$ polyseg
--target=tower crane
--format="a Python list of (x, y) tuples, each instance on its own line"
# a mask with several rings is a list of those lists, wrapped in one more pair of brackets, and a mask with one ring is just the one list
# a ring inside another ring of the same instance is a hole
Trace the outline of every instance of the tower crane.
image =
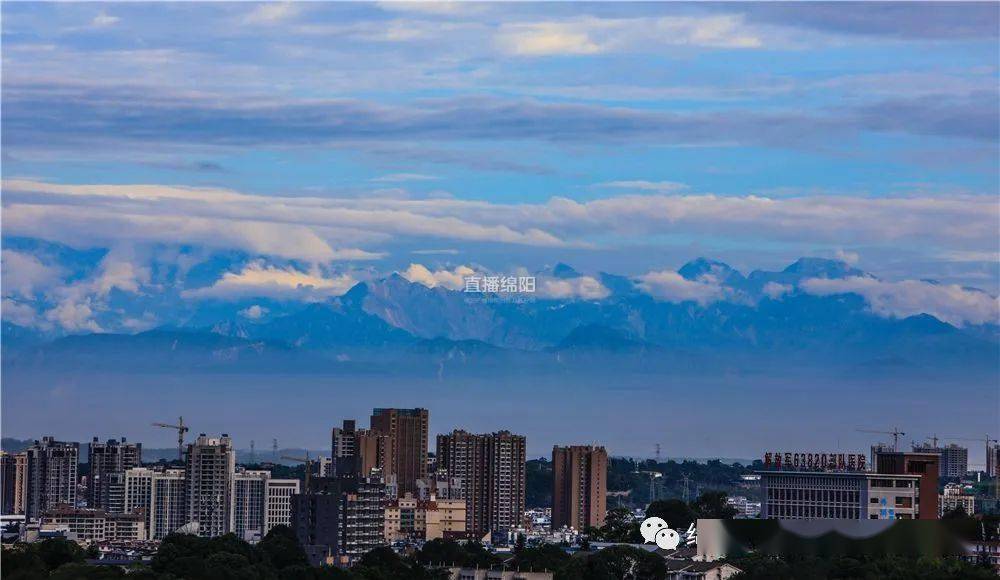
[(179, 417), (176, 425), (172, 424), (157, 422), (152, 423), (152, 426), (164, 428), (175, 429), (178, 434), (178, 459), (183, 461), (183, 456), (184, 434), (191, 429), (184, 424), (183, 417)]
[(292, 461), (296, 461), (304, 463), (305, 469), (305, 477), (303, 493), (310, 493), (310, 488), (311, 474), (313, 466), (313, 461), (310, 457), (307, 450), (304, 457), (298, 457), (285, 455), (281, 456), (281, 459)]
[(890, 435), (893, 437), (893, 450), (894, 452), (898, 451), (898, 443), (900, 435), (905, 437), (906, 433), (899, 430), (898, 427), (894, 427), (892, 431), (881, 431), (875, 430), (857, 429), (858, 432), (873, 434)]

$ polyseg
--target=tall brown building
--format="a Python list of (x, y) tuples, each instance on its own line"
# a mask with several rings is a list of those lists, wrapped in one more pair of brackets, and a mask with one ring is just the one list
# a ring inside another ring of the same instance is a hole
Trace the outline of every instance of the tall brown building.
[(551, 523), (553, 531), (566, 526), (582, 531), (588, 527), (603, 527), (606, 514), (606, 484), (608, 459), (605, 447), (583, 446), (575, 446), (563, 447), (555, 446), (552, 453), (553, 475), (553, 502)]
[(412, 409), (397, 409), (375, 408), (371, 417), (371, 430), (388, 436), (390, 443), (392, 472), (396, 475), (400, 497), (407, 492), (417, 494), (416, 480), (427, 477), (429, 418), (427, 409), (418, 408)]
[(379, 469), (384, 477), (395, 475), (395, 465), (391, 438), (388, 434), (368, 429), (357, 429), (353, 420), (344, 420), (343, 427), (332, 429), (333, 475), (340, 476), (355, 475), (370, 476), (373, 469)]
[(467, 530), (474, 537), (481, 537), (488, 532), (517, 527), (521, 523), (525, 509), (526, 471), (526, 437), (505, 431), (489, 434), (472, 434), (462, 430), (455, 430), (450, 434), (437, 436), (438, 469), (447, 471), (450, 476), (461, 479), (466, 501)]
[(0, 512), (4, 515), (23, 514), (26, 501), (26, 483), (27, 453), (12, 454), (0, 451)]
[(919, 475), (918, 512), (918, 519), (938, 519), (939, 515), (938, 506), (939, 498), (938, 494), (939, 466), (940, 456), (935, 453), (877, 451), (874, 458), (875, 462), (875, 472), (881, 474), (910, 475)]

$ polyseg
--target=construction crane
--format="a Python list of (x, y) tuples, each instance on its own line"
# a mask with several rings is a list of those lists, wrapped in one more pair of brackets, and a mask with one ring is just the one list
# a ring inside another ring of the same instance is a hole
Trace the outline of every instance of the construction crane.
[(183, 460), (184, 434), (191, 429), (184, 424), (183, 417), (179, 417), (176, 425), (172, 424), (156, 422), (152, 423), (152, 426), (164, 428), (175, 429), (178, 434), (178, 460)]
[(292, 461), (296, 461), (304, 463), (305, 469), (305, 474), (304, 489), (302, 493), (310, 493), (310, 484), (313, 460), (310, 458), (307, 450), (305, 457), (290, 456), (286, 455), (281, 456), (281, 459)]
[(906, 433), (899, 430), (898, 427), (894, 427), (892, 431), (881, 431), (875, 430), (857, 429), (858, 432), (874, 434), (889, 435), (893, 436), (893, 450), (894, 452), (898, 451), (898, 443), (900, 435), (905, 437)]

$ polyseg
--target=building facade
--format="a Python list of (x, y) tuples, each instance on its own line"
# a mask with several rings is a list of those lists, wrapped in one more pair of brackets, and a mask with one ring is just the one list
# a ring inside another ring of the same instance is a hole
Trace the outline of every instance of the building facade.
[(968, 448), (954, 444), (951, 444), (941, 447), (930, 445), (913, 445), (913, 452), (917, 453), (934, 454), (939, 454), (939, 476), (943, 478), (952, 478), (957, 479), (965, 476), (968, 471)]
[(231, 530), (239, 538), (250, 543), (258, 543), (265, 533), (267, 504), (266, 500), (267, 482), (270, 478), (270, 472), (263, 470), (246, 470), (239, 468), (234, 474), (233, 478), (232, 503), (233, 524)]
[(296, 479), (268, 479), (266, 483), (266, 490), (265, 499), (266, 503), (264, 531), (265, 536), (275, 527), (280, 525), (291, 526), (291, 499), (293, 495), (300, 493), (300, 482)]
[(465, 492), (461, 478), (452, 476), (445, 469), (439, 468), (434, 472), (429, 474), (427, 478), (424, 478), (417, 481), (417, 491), (416, 495), (417, 499), (425, 500), (429, 500), (433, 497), (438, 499), (457, 500), (465, 500)]
[(66, 506), (59, 506), (44, 513), (40, 520), (40, 529), (67, 529), (73, 539), (79, 542), (132, 541), (142, 541), (148, 539), (145, 516), (140, 513), (127, 514), (119, 513), (111, 513), (104, 510), (85, 508), (74, 508)]
[(25, 506), (27, 499), (26, 493), (27, 463), (27, 454), (23, 452), (14, 454), (0, 451), (0, 515), (19, 515), (24, 514)]
[(125, 513), (124, 481), (125, 470), (141, 466), (141, 443), (128, 443), (124, 437), (119, 441), (111, 438), (102, 444), (95, 436), (88, 448), (88, 456), (89, 472), (87, 493), (88, 507), (105, 510), (111, 513)]
[(761, 519), (916, 519), (918, 515), (919, 475), (891, 475), (857, 471), (761, 471)]
[(161, 540), (187, 523), (186, 481), (184, 469), (158, 469), (138, 467), (125, 471), (125, 513), (142, 512), (145, 516), (149, 539)]
[(429, 421), (428, 409), (418, 408), (411, 409), (375, 408), (371, 417), (371, 430), (388, 436), (391, 458), (384, 460), (393, 467), (384, 471), (385, 475), (395, 475), (399, 494), (416, 493), (416, 481), (427, 476)]
[(207, 437), (202, 433), (193, 444), (188, 445), (186, 457), (186, 486), (187, 520), (198, 524), (198, 535), (205, 537), (215, 537), (234, 530), (233, 503), (232, 498), (235, 469), (235, 454), (230, 437), (224, 434), (220, 437)]
[(977, 512), (975, 503), (976, 497), (974, 494), (966, 494), (961, 485), (953, 484), (948, 484), (944, 487), (943, 492), (939, 497), (939, 517), (957, 509), (962, 509), (968, 515), (972, 515)]
[(464, 500), (440, 500), (436, 498), (423, 500), (408, 494), (397, 500), (390, 500), (385, 509), (385, 541), (390, 542), (409, 539), (426, 541), (444, 538), (464, 538), (466, 534), (466, 513)]
[(927, 453), (882, 451), (875, 454), (874, 465), (876, 473), (898, 475), (906, 474), (919, 476), (919, 494), (918, 498), (920, 519), (937, 519), (939, 511), (938, 504), (939, 461), (940, 457), (938, 453)]
[(603, 527), (606, 514), (607, 472), (608, 459), (606, 450), (602, 447), (586, 446), (576, 446), (564, 447), (554, 446), (552, 454), (553, 485), (552, 529), (557, 530), (567, 526), (581, 531), (589, 527)]
[(314, 478), (310, 483), (310, 489), (303, 493), (290, 496), (291, 525), (313, 565), (334, 564), (346, 566), (354, 563), (368, 551), (385, 544), (384, 524), (387, 499), (385, 482), (379, 477)]
[(41, 514), (60, 505), (76, 507), (77, 501), (78, 468), (79, 456), (79, 444), (75, 442), (60, 442), (51, 437), (45, 437), (40, 441), (36, 440), (26, 451), (26, 493), (25, 515), (30, 521), (39, 518)]
[(1000, 444), (987, 445), (987, 462), (986, 469), (988, 477), (997, 477), (1000, 473), (1000, 453)]
[(525, 481), (526, 442), (525, 437), (505, 431), (489, 434), (472, 434), (462, 430), (455, 430), (450, 434), (437, 436), (438, 467), (462, 481), (466, 503), (468, 533), (475, 537), (481, 537), (489, 532), (516, 528), (520, 525), (525, 509)]

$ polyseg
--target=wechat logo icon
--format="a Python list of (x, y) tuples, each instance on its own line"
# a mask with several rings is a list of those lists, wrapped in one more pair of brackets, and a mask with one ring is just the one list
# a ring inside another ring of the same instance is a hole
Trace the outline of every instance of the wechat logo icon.
[(658, 548), (666, 550), (673, 550), (677, 548), (680, 543), (680, 535), (676, 531), (669, 528), (665, 520), (658, 517), (650, 517), (643, 521), (640, 528), (640, 532), (646, 543), (655, 543)]

